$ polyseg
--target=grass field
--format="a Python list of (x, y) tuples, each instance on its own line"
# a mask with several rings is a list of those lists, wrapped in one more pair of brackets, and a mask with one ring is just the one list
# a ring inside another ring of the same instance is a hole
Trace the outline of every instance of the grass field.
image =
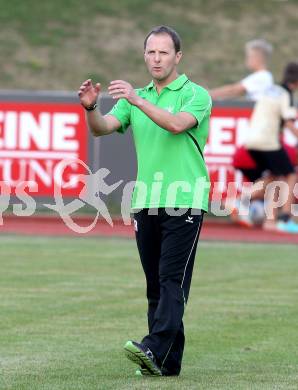
[(297, 389), (298, 377), (298, 336), (297, 281), (298, 271), (297, 250), (296, 246), (226, 244), (201, 242), (195, 267), (190, 299), (186, 310), (185, 319), (187, 340), (182, 375), (178, 378), (138, 378), (134, 376), (135, 366), (124, 357), (121, 347), (128, 338), (140, 339), (146, 331), (146, 309), (144, 281), (134, 241), (122, 239), (60, 238), (42, 238), (10, 236), (1, 236), (0, 244), (0, 388), (5, 390), (18, 389), (27, 390), (122, 389), (229, 389)]

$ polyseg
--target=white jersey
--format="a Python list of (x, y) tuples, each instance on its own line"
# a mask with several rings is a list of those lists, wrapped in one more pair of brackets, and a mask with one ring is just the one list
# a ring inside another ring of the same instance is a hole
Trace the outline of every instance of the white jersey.
[(267, 70), (261, 70), (253, 73), (246, 77), (242, 80), (240, 82), (244, 87), (247, 93), (247, 97), (251, 100), (256, 101), (258, 101), (263, 94), (272, 86), (274, 82), (272, 74)]
[(263, 151), (272, 151), (280, 149), (280, 140), (281, 120), (295, 120), (297, 116), (296, 108), (291, 105), (290, 93), (284, 88), (274, 84), (255, 105), (250, 121), (250, 125), (247, 134), (245, 145), (247, 149), (251, 149)]

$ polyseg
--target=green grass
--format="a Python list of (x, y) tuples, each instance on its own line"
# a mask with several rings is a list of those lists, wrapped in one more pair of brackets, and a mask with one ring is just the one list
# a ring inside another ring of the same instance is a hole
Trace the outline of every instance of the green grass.
[(180, 378), (134, 378), (135, 366), (125, 358), (121, 348), (128, 338), (140, 339), (146, 333), (146, 308), (144, 279), (134, 241), (122, 239), (66, 238), (41, 238), (10, 236), (0, 236), (0, 388), (7, 390), (18, 389), (27, 390), (114, 389), (180, 389), (240, 389), (297, 389), (298, 377), (297, 365), (298, 357), (297, 347), (298, 343), (297, 277), (298, 273), (297, 250), (296, 246), (201, 243), (196, 261), (190, 297), (185, 316), (186, 342), (183, 370)]
[(58, 89), (77, 90), (82, 81), (90, 77), (101, 82), (105, 88), (110, 80), (121, 78), (133, 83), (135, 87), (146, 85), (149, 79), (143, 61), (143, 40), (148, 31), (154, 26), (161, 24), (167, 24), (177, 29), (183, 40), (184, 57), (180, 68), (181, 72), (185, 72), (195, 81), (205, 86), (213, 87), (225, 82), (231, 82), (241, 78), (247, 73), (243, 61), (243, 48), (246, 41), (259, 37), (269, 39), (276, 48), (270, 65), (278, 81), (281, 77), (281, 71), (287, 61), (295, 59), (297, 49), (296, 40), (298, 4), (297, 0), (268, 0), (261, 2), (257, 0), (218, 0), (214, 1), (198, 0), (187, 0), (182, 2), (177, 0), (108, 0), (91, 0), (87, 2), (75, 0), (53, 0), (49, 1), (29, 0), (0, 0), (0, 70), (0, 88), (43, 89)]

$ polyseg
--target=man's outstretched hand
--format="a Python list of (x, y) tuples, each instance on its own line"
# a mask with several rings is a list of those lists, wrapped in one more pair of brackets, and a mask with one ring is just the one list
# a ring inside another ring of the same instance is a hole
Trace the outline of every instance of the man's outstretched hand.
[(121, 80), (113, 80), (115, 81), (111, 81), (110, 85), (108, 88), (109, 94), (115, 99), (123, 98), (127, 99), (130, 104), (134, 105), (138, 105), (142, 99), (136, 94), (134, 89), (131, 84), (125, 81)]
[(81, 103), (84, 107), (88, 107), (92, 106), (96, 103), (101, 90), (101, 87), (99, 83), (95, 84), (95, 87), (92, 83), (91, 79), (87, 79), (89, 80), (84, 81), (78, 91), (78, 95)]

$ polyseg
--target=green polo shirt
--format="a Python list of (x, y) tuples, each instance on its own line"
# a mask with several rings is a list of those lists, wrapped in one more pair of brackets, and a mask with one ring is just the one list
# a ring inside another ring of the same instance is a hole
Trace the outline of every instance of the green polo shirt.
[(191, 81), (183, 74), (161, 90), (160, 94), (157, 93), (156, 88), (153, 82), (145, 87), (136, 90), (137, 95), (157, 106), (174, 114), (180, 112), (187, 112), (193, 115), (197, 120), (196, 126), (179, 134), (175, 135), (160, 127), (138, 108), (130, 103), (125, 99), (119, 99), (117, 103), (109, 113), (117, 118), (121, 124), (120, 133), (124, 133), (131, 124), (135, 145), (138, 164), (138, 174), (132, 198), (132, 209), (167, 207), (196, 208), (208, 211), (208, 200), (210, 183), (208, 173), (202, 153), (207, 140), (210, 115), (212, 103), (210, 96), (205, 89)]

